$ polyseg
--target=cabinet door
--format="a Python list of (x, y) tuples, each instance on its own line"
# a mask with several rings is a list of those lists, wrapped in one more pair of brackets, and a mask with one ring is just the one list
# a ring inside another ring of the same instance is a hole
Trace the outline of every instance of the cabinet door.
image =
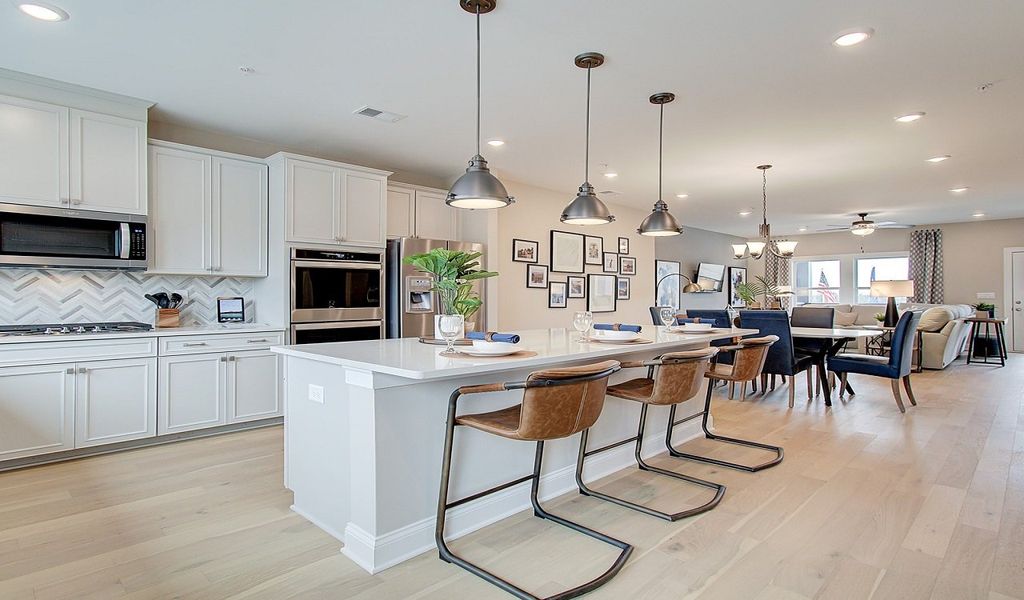
[(68, 159), (68, 124), (69, 112), (67, 108), (18, 98), (0, 96), (0, 202), (45, 206), (65, 206), (69, 200)]
[(70, 115), (70, 191), (71, 205), (88, 210), (145, 215), (147, 211), (146, 192), (146, 123), (113, 116), (72, 109)]
[(158, 427), (157, 431), (159, 435), (218, 426), (226, 423), (225, 405), (226, 399), (226, 374), (227, 356), (223, 354), (197, 354), (159, 358)]
[(217, 157), (212, 158), (212, 227), (213, 271), (220, 275), (260, 277), (267, 275), (268, 194), (266, 165), (248, 161)]
[(388, 238), (410, 237), (414, 235), (415, 195), (414, 190), (400, 187), (388, 187), (387, 193), (386, 214), (387, 221), (386, 234)]
[(380, 176), (370, 175), (354, 172), (345, 172), (344, 177), (343, 210), (341, 226), (342, 241), (349, 244), (383, 247), (385, 243), (386, 179)]
[(279, 357), (267, 350), (234, 353), (229, 358), (228, 422), (233, 423), (280, 416), (282, 412), (280, 388), (281, 384)]
[(416, 237), (429, 239), (452, 240), (456, 239), (455, 209), (445, 203), (446, 196), (440, 193), (421, 190), (416, 190), (415, 194), (416, 198)]
[(337, 244), (341, 238), (340, 217), (343, 172), (339, 168), (291, 159), (286, 159), (286, 241), (304, 243)]
[(0, 461), (5, 460), (72, 449), (74, 445), (74, 369), (72, 363), (40, 366), (0, 368)]
[(211, 180), (212, 160), (210, 156), (194, 152), (151, 145), (149, 149), (151, 216), (148, 231), (149, 268), (151, 272), (174, 274), (208, 274), (212, 265), (211, 238)]
[(75, 402), (75, 444), (77, 448), (156, 436), (156, 358), (133, 359), (86, 362), (78, 363)]

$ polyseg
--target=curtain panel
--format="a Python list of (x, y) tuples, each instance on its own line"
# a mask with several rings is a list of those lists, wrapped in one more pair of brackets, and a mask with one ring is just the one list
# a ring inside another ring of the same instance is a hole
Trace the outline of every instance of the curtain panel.
[(942, 233), (941, 229), (912, 230), (910, 237), (909, 269), (910, 279), (914, 281), (914, 302), (932, 304), (940, 304), (944, 302), (943, 281), (943, 264)]
[[(777, 286), (787, 288), (791, 291), (791, 260), (788, 258), (781, 258), (770, 252), (765, 251), (765, 278), (768, 282), (773, 283)], [(790, 310), (793, 296), (790, 294), (784, 294), (778, 298), (783, 309)]]

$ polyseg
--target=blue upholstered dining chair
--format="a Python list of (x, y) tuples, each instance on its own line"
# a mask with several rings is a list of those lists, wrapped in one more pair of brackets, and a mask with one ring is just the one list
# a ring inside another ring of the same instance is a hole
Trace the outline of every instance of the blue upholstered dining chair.
[(660, 316), (660, 310), (664, 308), (672, 308), (667, 306), (650, 306), (649, 309), (654, 326), (661, 326), (662, 324)]
[(921, 316), (920, 312), (906, 311), (900, 318), (893, 333), (889, 357), (855, 354), (842, 354), (828, 359), (828, 369), (840, 376), (840, 397), (844, 393), (848, 374), (853, 373), (876, 376), (890, 379), (893, 395), (901, 413), (906, 413), (900, 391), (901, 379), (911, 404), (917, 406), (910, 381), (910, 375), (912, 368), (913, 342)]
[(803, 371), (807, 373), (808, 400), (813, 398), (812, 368), (816, 357), (806, 354), (795, 353), (788, 312), (782, 310), (740, 310), (740, 327), (757, 329), (761, 336), (775, 335), (780, 339), (770, 347), (762, 373), (762, 394), (766, 391), (766, 375), (779, 375), (789, 379), (789, 406), (793, 408), (795, 396), (795, 375)]
[[(790, 321), (792, 327), (833, 328), (834, 324), (835, 308), (828, 307), (800, 306), (792, 308)], [(796, 338), (794, 342), (794, 349), (797, 354), (806, 354), (814, 356), (819, 359), (818, 365), (819, 377), (815, 379), (815, 397), (820, 393), (821, 375), (820, 371), (823, 367), (824, 361), (823, 357), (829, 349), (833, 340), (823, 339), (806, 339)]]

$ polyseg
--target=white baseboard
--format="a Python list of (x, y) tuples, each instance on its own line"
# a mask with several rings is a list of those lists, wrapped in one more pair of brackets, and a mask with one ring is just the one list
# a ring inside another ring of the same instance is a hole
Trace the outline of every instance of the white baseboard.
[[(293, 507), (296, 512), (310, 520), (335, 537), (345, 542), (342, 552), (369, 573), (374, 574), (437, 547), (434, 540), (435, 518), (430, 517), (376, 537), (349, 522), (343, 535), (328, 530)], [(531, 507), (528, 481), (448, 511), (446, 540), (456, 539)], [(595, 456), (587, 461), (586, 480), (593, 481), (635, 464), (633, 444), (627, 444)], [(576, 489), (574, 463), (542, 476), (539, 496), (541, 500), (548, 500)], [(673, 443), (688, 441), (701, 434), (699, 419), (680, 424), (673, 432)], [(665, 452), (665, 432), (645, 437), (643, 457), (648, 458)]]

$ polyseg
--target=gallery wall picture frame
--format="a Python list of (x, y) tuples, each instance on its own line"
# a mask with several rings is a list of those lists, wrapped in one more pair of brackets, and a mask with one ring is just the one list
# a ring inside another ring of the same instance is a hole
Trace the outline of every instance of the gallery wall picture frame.
[(572, 298), (577, 298), (581, 299), (586, 297), (586, 277), (582, 276), (567, 276), (568, 289), (567, 298), (574, 299)]
[(615, 275), (597, 274), (588, 274), (588, 285), (587, 308), (590, 312), (597, 313), (614, 312), (617, 307), (617, 278)]
[(563, 281), (552, 281), (549, 283), (548, 306), (550, 308), (567, 308), (567, 282)]
[(617, 273), (619, 268), (619, 255), (616, 253), (606, 253), (603, 254), (603, 259), (602, 272), (607, 273)]
[(681, 265), (679, 261), (659, 260), (655, 260), (655, 306), (669, 306), (676, 310), (680, 309), (680, 277), (670, 276), (681, 274)]
[(745, 307), (746, 303), (739, 297), (736, 288), (741, 284), (746, 283), (747, 279), (747, 269), (744, 267), (734, 267), (730, 266), (728, 269), (728, 282), (729, 306), (734, 307)]
[(585, 236), (584, 244), (585, 260), (585, 264), (592, 265), (601, 265), (603, 257), (603, 238), (595, 236)]
[(631, 280), (627, 277), (617, 277), (617, 287), (616, 300), (630, 300), (630, 284)]
[(625, 237), (618, 237), (618, 252), (621, 254), (629, 254), (629, 238)]
[(527, 267), (527, 288), (547, 289), (548, 285), (549, 275), (549, 270), (547, 265), (533, 264), (529, 264)]
[(628, 276), (632, 276), (636, 275), (636, 257), (622, 256), (620, 254), (619, 261), (619, 269), (618, 271), (620, 275)]
[(514, 262), (533, 263), (535, 264), (539, 262), (539, 242), (535, 241), (519, 239), (514, 238), (512, 241), (512, 259)]
[(550, 230), (550, 268), (551, 272), (574, 273), (584, 273), (585, 257), (585, 236), (581, 234), (556, 230)]

